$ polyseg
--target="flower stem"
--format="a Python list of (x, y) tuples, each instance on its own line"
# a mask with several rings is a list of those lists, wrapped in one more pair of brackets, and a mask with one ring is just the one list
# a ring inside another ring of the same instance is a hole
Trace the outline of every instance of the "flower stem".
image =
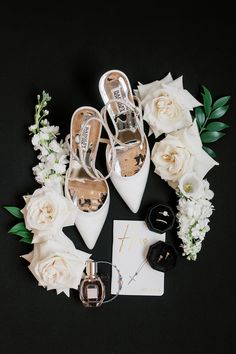
[[(49, 112), (43, 109), (46, 108), (47, 104), (51, 99), (50, 95), (44, 91), (42, 93), (42, 97), (41, 99), (41, 95), (37, 95), (37, 99), (38, 101), (35, 107), (35, 113), (34, 115), (35, 123), (37, 126), (37, 132), (39, 132), (39, 124), (42, 118), (46, 116), (48, 113)], [(42, 116), (41, 114), (42, 111)]]
[(208, 122), (209, 116), (207, 116), (205, 121), (200, 130), (200, 136), (203, 131), (205, 127), (207, 122)]
[(210, 111), (208, 115), (206, 115), (206, 111), (204, 107), (204, 109), (206, 117), (205, 121), (200, 130), (199, 135), (200, 133), (200, 136), (203, 131), (205, 127), (207, 122), (208, 122), (212, 109), (211, 107), (210, 110)]

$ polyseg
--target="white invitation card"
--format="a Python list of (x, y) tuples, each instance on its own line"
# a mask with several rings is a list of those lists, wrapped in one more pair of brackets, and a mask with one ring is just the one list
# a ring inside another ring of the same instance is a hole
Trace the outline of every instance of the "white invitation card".
[[(113, 225), (113, 246), (112, 263), (118, 267), (121, 273), (123, 280), (123, 286), (120, 293), (122, 295), (144, 295), (161, 296), (164, 292), (164, 273), (156, 270), (152, 269), (146, 259), (147, 251), (148, 253), (149, 246), (159, 241), (165, 241), (165, 234), (160, 234), (150, 231), (147, 227), (144, 221), (114, 220)], [(112, 269), (112, 276), (111, 291), (114, 295), (117, 291), (117, 283), (118, 279), (116, 270)]]

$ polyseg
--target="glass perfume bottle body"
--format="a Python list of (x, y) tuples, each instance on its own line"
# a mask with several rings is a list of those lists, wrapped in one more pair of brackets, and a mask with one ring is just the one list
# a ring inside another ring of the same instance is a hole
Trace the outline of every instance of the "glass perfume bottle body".
[(97, 276), (94, 277), (86, 276), (82, 282), (81, 281), (80, 292), (80, 298), (82, 302), (85, 307), (97, 307), (101, 306), (104, 300), (105, 296), (105, 289), (104, 285), (99, 277)]
[(97, 307), (101, 306), (105, 298), (105, 287), (99, 276), (97, 274), (97, 265), (94, 261), (90, 260), (88, 260), (86, 264), (86, 275), (84, 279), (82, 281), (80, 285), (80, 298), (82, 302), (85, 307)]

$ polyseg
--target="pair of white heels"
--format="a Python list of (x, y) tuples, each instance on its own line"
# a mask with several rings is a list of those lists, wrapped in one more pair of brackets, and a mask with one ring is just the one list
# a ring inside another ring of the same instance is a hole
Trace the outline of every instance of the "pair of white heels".
[[(133, 96), (129, 80), (123, 72), (113, 69), (102, 76), (99, 83), (99, 90), (105, 105), (100, 114), (95, 108), (87, 106), (77, 109), (74, 113), (71, 120), (70, 141), (70, 162), (65, 181), (65, 195), (78, 207), (78, 213), (76, 221), (76, 226), (87, 247), (91, 250), (95, 245), (108, 213), (110, 201), (109, 187), (107, 181), (109, 177), (120, 195), (131, 210), (135, 214), (140, 206), (148, 175), (150, 162), (150, 153), (147, 139), (143, 130), (142, 112), (138, 98)], [(100, 141), (107, 144), (106, 153), (107, 176), (103, 176), (101, 172), (95, 166), (96, 158)], [(101, 138), (102, 128), (106, 131), (107, 139)]]

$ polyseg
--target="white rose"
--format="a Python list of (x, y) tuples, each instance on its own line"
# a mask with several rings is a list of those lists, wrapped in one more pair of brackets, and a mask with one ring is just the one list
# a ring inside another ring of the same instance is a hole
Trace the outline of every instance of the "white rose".
[(162, 179), (166, 180), (171, 187), (176, 188), (181, 177), (186, 173), (195, 172), (198, 177), (202, 179), (206, 174), (214, 165), (218, 165), (218, 163), (213, 159), (202, 149), (202, 145), (197, 126), (195, 120), (191, 126), (169, 134), (162, 140), (154, 145), (152, 152), (152, 160), (155, 166), (155, 171)]
[(193, 108), (201, 105), (188, 91), (183, 88), (183, 78), (180, 77), (174, 81), (170, 72), (165, 78), (159, 81), (158, 80), (145, 85), (139, 84), (137, 90), (137, 94), (140, 98), (144, 109), (144, 114), (143, 119), (146, 120), (150, 127), (150, 131), (154, 133), (156, 137), (157, 137), (163, 133), (168, 133), (191, 125), (192, 119), (190, 112)]
[(43, 240), (47, 239), (49, 234), (51, 238), (63, 227), (73, 225), (76, 217), (77, 209), (71, 201), (60, 195), (52, 189), (46, 187), (42, 187), (34, 192), (32, 196), (27, 196), (26, 200), (26, 204), (22, 212), (24, 216), (26, 227), (28, 230), (32, 230), (34, 234), (33, 243), (40, 242)]
[(152, 151), (152, 160), (155, 166), (155, 172), (163, 179), (168, 182), (171, 186), (176, 187), (178, 184), (178, 180), (188, 171), (192, 171), (194, 159), (189, 150), (185, 148), (185, 147), (178, 138), (168, 135), (165, 139), (155, 144)]
[(68, 296), (70, 295), (70, 287), (77, 290), (81, 280), (86, 261), (92, 255), (76, 249), (71, 241), (60, 231), (57, 236), (57, 241), (51, 240), (44, 242), (35, 245), (33, 251), (27, 255), (21, 256), (30, 262), (29, 268), (37, 280), (40, 286), (47, 288), (47, 290), (56, 290), (58, 295), (63, 292)]

